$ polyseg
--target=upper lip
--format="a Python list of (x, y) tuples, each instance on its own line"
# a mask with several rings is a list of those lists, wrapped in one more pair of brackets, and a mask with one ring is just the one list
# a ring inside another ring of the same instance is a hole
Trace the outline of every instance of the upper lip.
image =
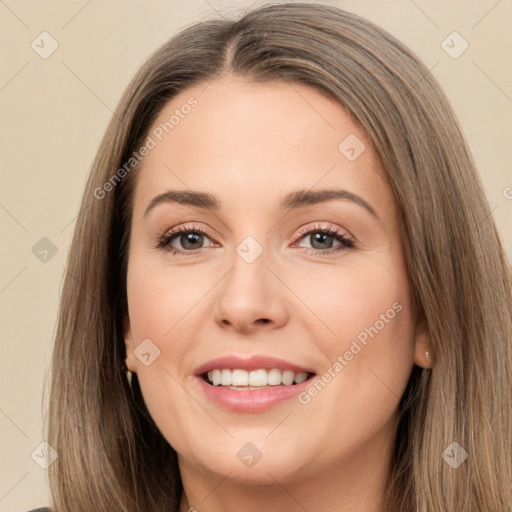
[(292, 371), (296, 373), (315, 373), (312, 369), (303, 367), (294, 363), (285, 360), (264, 355), (257, 355), (246, 357), (239, 355), (229, 355), (217, 358), (208, 361), (200, 365), (195, 371), (195, 375), (201, 375), (215, 369), (243, 369), (247, 371), (262, 369), (273, 369), (273, 368)]

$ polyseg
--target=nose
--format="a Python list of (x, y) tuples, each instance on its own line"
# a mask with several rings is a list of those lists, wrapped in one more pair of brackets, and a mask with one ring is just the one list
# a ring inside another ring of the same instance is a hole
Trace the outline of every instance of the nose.
[(217, 290), (218, 296), (214, 309), (215, 322), (223, 329), (230, 329), (240, 334), (251, 334), (262, 329), (269, 330), (279, 328), (286, 324), (289, 315), (288, 310), (288, 301), (286, 295), (286, 288), (280, 280), (275, 276), (275, 270), (271, 271), (267, 266), (268, 262), (265, 250), (255, 261), (248, 263), (235, 252), (233, 260), (233, 267), (228, 273)]

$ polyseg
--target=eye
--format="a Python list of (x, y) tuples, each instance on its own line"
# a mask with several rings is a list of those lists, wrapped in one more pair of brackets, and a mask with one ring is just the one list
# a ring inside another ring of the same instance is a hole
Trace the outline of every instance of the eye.
[[(309, 242), (309, 246), (306, 246), (307, 249), (311, 249), (314, 251), (308, 251), (314, 254), (318, 253), (322, 254), (335, 252), (355, 247), (354, 242), (338, 229), (331, 227), (326, 227), (316, 226), (312, 229), (302, 230), (300, 240), (304, 239)], [(335, 245), (337, 241), (339, 245)]]
[(207, 233), (202, 229), (195, 226), (180, 226), (159, 236), (156, 248), (164, 249), (173, 254), (193, 254), (197, 251), (205, 247), (204, 244), (206, 240), (212, 242), (207, 245), (212, 247), (213, 243)]
[[(165, 250), (175, 255), (192, 255), (206, 247), (211, 247), (215, 245), (210, 235), (204, 229), (194, 226), (181, 226), (173, 229), (158, 236), (156, 248)], [(299, 240), (305, 240), (309, 242), (308, 246), (299, 245), (299, 247), (303, 247), (308, 250), (307, 252), (313, 254), (323, 254), (332, 253), (355, 247), (354, 241), (349, 238), (340, 230), (331, 226), (324, 226), (316, 225), (311, 229), (305, 229), (301, 231)]]

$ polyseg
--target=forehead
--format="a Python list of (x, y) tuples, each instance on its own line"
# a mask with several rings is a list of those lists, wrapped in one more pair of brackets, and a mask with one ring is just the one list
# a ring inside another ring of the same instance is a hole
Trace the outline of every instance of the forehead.
[[(143, 208), (137, 203), (146, 202), (166, 189), (189, 189), (206, 191), (220, 198), (223, 203), (245, 200), (244, 207), (259, 207), (270, 204), (292, 190), (343, 186), (368, 197), (383, 195), (384, 173), (380, 160), (364, 131), (349, 115), (343, 105), (309, 86), (281, 81), (258, 83), (247, 82), (235, 77), (226, 77), (207, 84), (198, 84), (182, 91), (164, 106), (148, 133), (154, 146), (144, 158), (137, 171), (137, 182), (135, 192), (135, 208)], [(249, 198), (259, 198), (259, 201), (247, 202)]]

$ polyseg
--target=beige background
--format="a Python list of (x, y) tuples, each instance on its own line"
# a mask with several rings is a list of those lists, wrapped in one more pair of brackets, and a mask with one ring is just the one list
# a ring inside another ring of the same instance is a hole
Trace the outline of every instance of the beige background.
[[(0, 287), (1, 312), (0, 479), (0, 511), (18, 512), (49, 503), (45, 471), (30, 456), (43, 440), (43, 415), (47, 405), (42, 391), (51, 355), (61, 283), (78, 206), (91, 162), (113, 110), (131, 76), (152, 51), (181, 28), (194, 22), (221, 15), (231, 17), (244, 8), (264, 2), (204, 0), (140, 1), (26, 1), (0, 0), (1, 50), (0, 88), (2, 189), (0, 194), (1, 258)], [(324, 1), (362, 15), (381, 25), (416, 52), (440, 82), (456, 110), (478, 164), (494, 216), (512, 261), (512, 141), (512, 76), (510, 65), (512, 6), (511, 0), (447, 1), (408, 0), (392, 1), (341, 1)], [(455, 30), (469, 43), (468, 50), (455, 60), (442, 49), (442, 41)], [(58, 48), (47, 60), (40, 57), (30, 45), (45, 30), (58, 42)], [(50, 239), (58, 251), (44, 263), (31, 250), (42, 237)]]

